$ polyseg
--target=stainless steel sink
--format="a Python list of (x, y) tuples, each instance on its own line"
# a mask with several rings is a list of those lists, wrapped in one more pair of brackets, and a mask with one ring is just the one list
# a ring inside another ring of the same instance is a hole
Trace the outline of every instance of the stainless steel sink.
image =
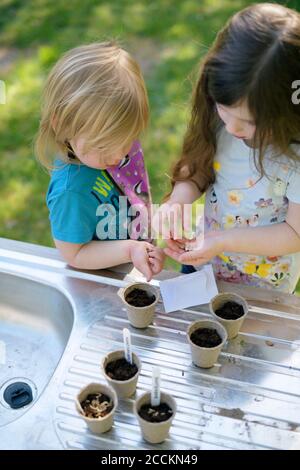
[(0, 414), (0, 427), (20, 417), (29, 408), (12, 409), (4, 399), (3, 394), (9, 384), (16, 382), (28, 383), (32, 389), (33, 397), (32, 405), (36, 402), (47, 385), (57, 366), (67, 344), (72, 328), (74, 316), (70, 301), (57, 289), (48, 285), (18, 276), (4, 273), (0, 273), (0, 337), (2, 354), (3, 358), (0, 364), (1, 391), (0, 396), (3, 407)]
[[(157, 306), (154, 324), (144, 330), (137, 330), (129, 325), (126, 313), (117, 294), (118, 288), (124, 284), (125, 271), (81, 272), (68, 268), (53, 249), (0, 239), (0, 342), (6, 345), (6, 363), (0, 359), (0, 391), (15, 378), (29, 381), (35, 393), (33, 403), (20, 410), (13, 410), (4, 404), (0, 394), (0, 449), (257, 449), (300, 449), (300, 299), (294, 296), (219, 282), (219, 290), (236, 292), (248, 299), (250, 310), (239, 336), (226, 344), (214, 367), (206, 370), (198, 368), (192, 364), (186, 333), (189, 322), (210, 316), (207, 305), (166, 314), (161, 301)], [(136, 396), (120, 400), (112, 430), (102, 436), (91, 433), (75, 410), (74, 399), (80, 388), (90, 382), (106, 383), (99, 366), (102, 358), (108, 351), (122, 348), (122, 330), (125, 326), (131, 330), (133, 350), (141, 357), (142, 365)], [(151, 387), (151, 371), (153, 365), (161, 365), (162, 389), (171, 393), (176, 400), (178, 410), (171, 429), (170, 437), (163, 444), (151, 445), (143, 441), (133, 410), (134, 399)], [(164, 277), (172, 277), (175, 273), (163, 272), (155, 282)], [(130, 273), (132, 280), (137, 274)]]

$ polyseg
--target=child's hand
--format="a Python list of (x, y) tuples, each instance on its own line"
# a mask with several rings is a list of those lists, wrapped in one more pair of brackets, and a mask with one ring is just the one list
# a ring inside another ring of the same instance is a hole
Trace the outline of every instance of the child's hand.
[(165, 249), (168, 249), (173, 252), (175, 252), (179, 254), (182, 254), (184, 251), (185, 253), (185, 248), (186, 244), (191, 242), (191, 240), (185, 239), (180, 239), (174, 240), (173, 238), (169, 238), (171, 239), (166, 240), (167, 248)]
[(150, 243), (141, 241), (134, 241), (131, 246), (129, 252), (131, 260), (134, 265), (146, 278), (147, 282), (148, 282), (152, 279), (153, 275), (158, 274), (162, 269), (165, 257), (164, 253), (162, 249), (156, 247)]
[(132, 241), (132, 244), (130, 245), (129, 254), (131, 260), (133, 264), (145, 277), (148, 283), (150, 281), (153, 275), (152, 270), (150, 263), (149, 254), (153, 249), (153, 245), (147, 242), (139, 241)]
[(187, 252), (182, 248), (173, 240), (173, 245), (167, 244), (170, 246), (164, 249), (165, 254), (172, 258), (180, 263), (190, 265), (201, 265), (206, 263), (214, 257), (219, 254), (223, 252), (223, 245), (222, 232), (208, 232), (205, 236), (201, 245), (199, 249)]
[(159, 273), (163, 268), (164, 262), (166, 257), (164, 253), (163, 249), (153, 246), (152, 245), (152, 250), (148, 252), (150, 265), (152, 270), (153, 275), (155, 275)]
[(163, 238), (164, 240), (175, 239), (173, 240), (182, 239), (184, 231), (190, 230), (191, 224), (191, 219), (190, 215), (188, 211), (184, 212), (184, 204), (183, 204), (169, 200), (160, 206), (153, 216), (152, 221), (152, 232), (154, 238)]

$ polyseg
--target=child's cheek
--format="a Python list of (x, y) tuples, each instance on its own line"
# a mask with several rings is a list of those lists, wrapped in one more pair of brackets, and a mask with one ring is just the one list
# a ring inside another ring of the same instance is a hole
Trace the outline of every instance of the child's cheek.
[(249, 133), (250, 138), (253, 138), (256, 130), (256, 128), (257, 127), (253, 126), (250, 125), (247, 130), (248, 135)]
[(105, 162), (99, 156), (97, 152), (90, 151), (92, 152), (88, 152), (86, 155), (82, 156), (81, 161), (86, 165), (92, 168), (99, 169), (106, 168)]

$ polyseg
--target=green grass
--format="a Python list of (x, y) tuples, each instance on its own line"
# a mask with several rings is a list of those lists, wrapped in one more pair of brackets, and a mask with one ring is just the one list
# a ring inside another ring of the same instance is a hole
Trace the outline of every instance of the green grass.
[[(25, 241), (52, 246), (45, 197), (49, 176), (36, 162), (33, 153), (33, 140), (38, 127), (40, 94), (47, 73), (60, 54), (72, 47), (88, 42), (116, 38), (141, 62), (149, 94), (151, 110), (151, 120), (148, 132), (143, 137), (143, 144), (151, 182), (154, 202), (159, 202), (169, 187), (168, 175), (172, 162), (178, 158), (187, 121), (189, 100), (191, 92), (194, 72), (201, 57), (208, 49), (217, 32), (232, 14), (253, 2), (242, 0), (142, 0), (133, 1), (75, 0), (68, 2), (64, 0), (2, 0), (0, 8), (0, 48), (7, 50), (12, 58), (10, 65), (0, 70), (0, 79), (5, 80), (7, 91), (7, 104), (0, 107), (0, 236)], [(289, 6), (300, 9), (300, 1), (283, 2)]]

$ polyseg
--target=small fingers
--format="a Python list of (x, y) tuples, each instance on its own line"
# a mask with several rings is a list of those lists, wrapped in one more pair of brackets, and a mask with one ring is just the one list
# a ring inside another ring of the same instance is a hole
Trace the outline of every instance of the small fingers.
[(161, 263), (160, 262), (156, 260), (151, 260), (150, 258), (150, 264), (152, 271), (152, 272), (154, 275), (159, 273), (162, 269)]
[(196, 252), (188, 252), (179, 256), (179, 262), (192, 265), (204, 264), (207, 260), (205, 257), (196, 254)]
[(167, 248), (172, 249), (170, 250), (176, 251), (179, 253), (183, 253), (185, 250), (185, 243), (181, 240), (177, 240), (169, 239), (167, 242)]
[(180, 262), (180, 259), (181, 253), (179, 253), (176, 251), (172, 250), (168, 248), (165, 248), (164, 251), (165, 254), (176, 261)]

